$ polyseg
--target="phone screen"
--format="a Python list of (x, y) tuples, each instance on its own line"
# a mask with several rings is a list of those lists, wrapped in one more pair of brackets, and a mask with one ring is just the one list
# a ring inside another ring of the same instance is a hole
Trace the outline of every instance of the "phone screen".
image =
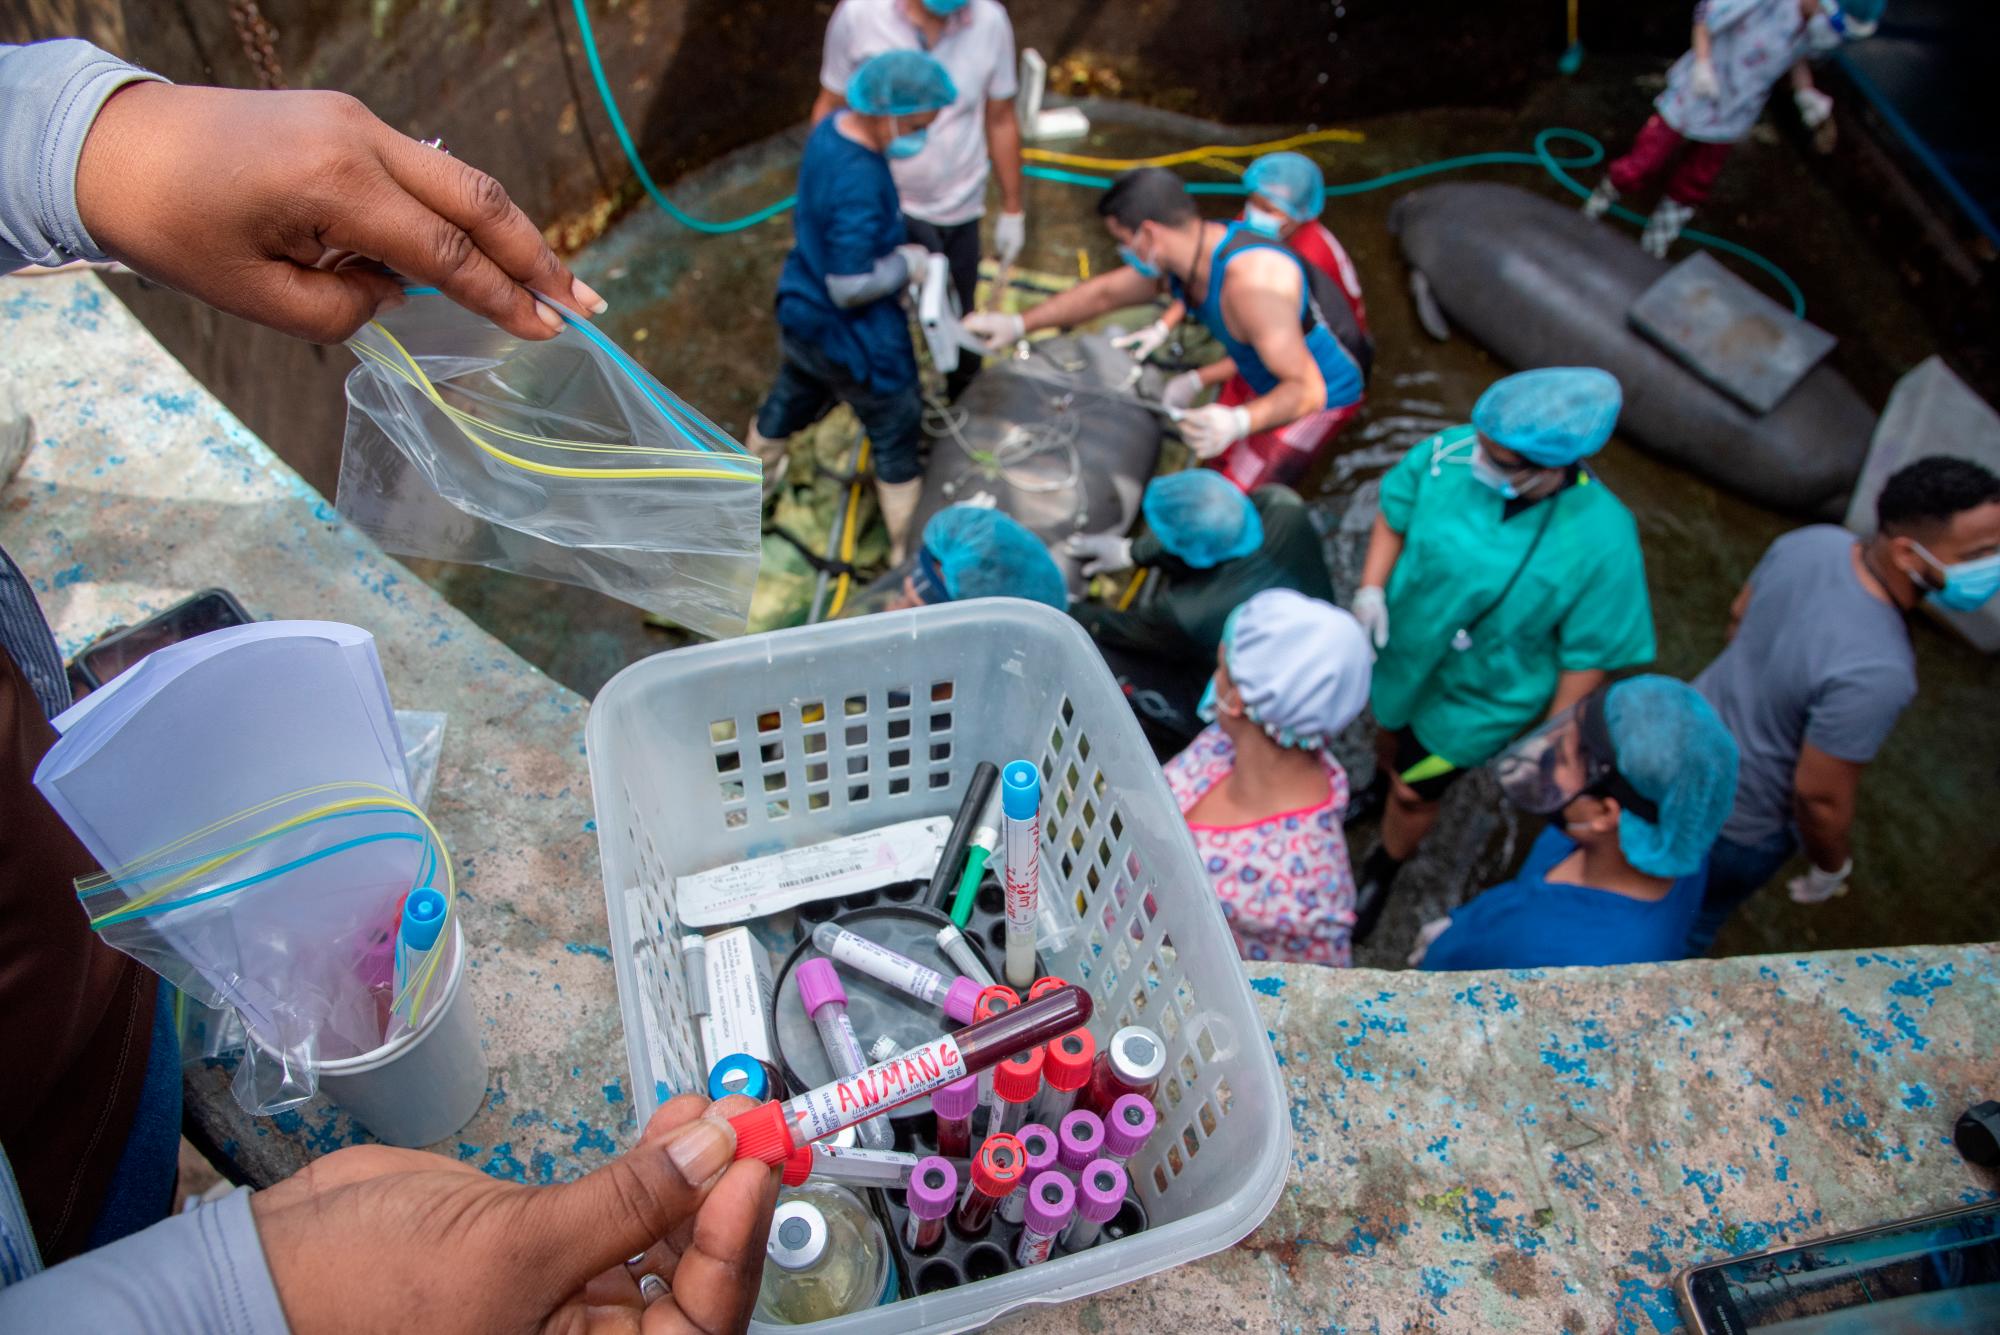
[(104, 685), (154, 651), (211, 631), (247, 623), (250, 619), (239, 603), (223, 589), (209, 589), (196, 594), (133, 627), (110, 633), (78, 654), (77, 662), (95, 685)]
[(1861, 1332), (1917, 1333), (2000, 1330), (2000, 1204), (1987, 1206), (1695, 1269), (1688, 1274), (1687, 1289), (1704, 1330), (1719, 1332), (1782, 1332), (1786, 1335), (1848, 1335)]

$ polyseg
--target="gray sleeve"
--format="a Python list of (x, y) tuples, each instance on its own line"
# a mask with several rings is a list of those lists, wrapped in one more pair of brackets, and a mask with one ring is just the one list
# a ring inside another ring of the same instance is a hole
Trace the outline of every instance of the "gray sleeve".
[(64, 39), (22, 46), (0, 45), (0, 273), (31, 264), (56, 266), (78, 259), (106, 259), (88, 234), (77, 211), (75, 178), (84, 140), (105, 100), (126, 84), (160, 77), (121, 61), (82, 40)]
[(857, 275), (829, 275), (826, 280), (828, 295), (837, 307), (847, 309), (863, 305), (895, 293), (910, 281), (909, 265), (905, 257), (896, 251), (877, 259), (871, 272)]
[(34, 1277), (0, 1291), (0, 1331), (145, 1331), (155, 1335), (288, 1335), (289, 1330), (250, 1212), (250, 1190), (240, 1189), (221, 1200), (172, 1217), (124, 1239), (65, 1262)]

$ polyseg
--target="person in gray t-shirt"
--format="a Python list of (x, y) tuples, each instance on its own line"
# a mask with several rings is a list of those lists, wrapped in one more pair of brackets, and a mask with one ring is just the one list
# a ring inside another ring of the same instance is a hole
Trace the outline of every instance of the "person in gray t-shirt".
[(1734, 736), (1742, 755), (1736, 802), (1710, 855), (1708, 891), (1688, 944), (1692, 955), (1707, 952), (1723, 922), (1803, 846), (1809, 868), (1787, 885), (1793, 901), (1814, 904), (1844, 892), (1852, 866), (1849, 836), (1859, 779), (1918, 688), (1906, 616), (1924, 598), (1958, 611), (1977, 607), (2000, 583), (2000, 478), (1967, 460), (1933, 455), (1908, 465), (1889, 478), (1877, 501), (1877, 534), (1863, 541), (1839, 526), (1817, 525), (1789, 533), (1772, 544), (1733, 603), (1728, 646), (1694, 681)]

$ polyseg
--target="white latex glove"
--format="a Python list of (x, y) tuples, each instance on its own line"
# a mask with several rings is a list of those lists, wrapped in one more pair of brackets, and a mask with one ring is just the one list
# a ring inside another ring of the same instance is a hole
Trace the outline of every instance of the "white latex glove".
[(912, 284), (920, 284), (923, 280), (930, 253), (929, 248), (917, 243), (904, 243), (896, 247), (896, 253), (904, 257), (908, 268), (908, 281)]
[(1112, 339), (1111, 345), (1127, 352), (1134, 360), (1143, 362), (1168, 341), (1173, 332), (1162, 320), (1155, 320), (1138, 330)]
[(1025, 214), (1018, 212), (1002, 212), (996, 219), (994, 230), (994, 241), (997, 257), (1002, 265), (1012, 264), (1018, 257), (1025, 245)]
[(1848, 890), (1847, 879), (1851, 873), (1853, 865), (1851, 857), (1837, 870), (1831, 872), (1810, 864), (1806, 874), (1793, 878), (1787, 885), (1788, 894), (1793, 902), (1801, 904), (1818, 904), (1842, 895)]
[(1386, 647), (1390, 637), (1390, 625), (1384, 590), (1377, 586), (1364, 586), (1357, 589), (1351, 601), (1350, 611), (1368, 634), (1374, 650), (1378, 652)]
[(980, 341), (988, 353), (997, 355), (1003, 353), (1013, 344), (1025, 336), (1024, 318), (1019, 313), (999, 312), (975, 312), (962, 317), (961, 324), (963, 330)]
[(1203, 391), (1204, 387), (1198, 370), (1189, 370), (1175, 375), (1167, 381), (1162, 390), (1160, 401), (1164, 407), (1177, 411), (1184, 411), (1190, 408)]
[(1834, 105), (1833, 99), (1815, 87), (1802, 87), (1794, 90), (1794, 101), (1803, 124), (1807, 129), (1816, 129), (1826, 122), (1832, 113)]
[(1132, 543), (1131, 539), (1111, 534), (1077, 534), (1068, 538), (1064, 545), (1066, 553), (1082, 560), (1081, 574), (1086, 578), (1130, 568)]
[(1186, 412), (1178, 424), (1183, 440), (1198, 459), (1205, 461), (1220, 455), (1231, 445), (1247, 436), (1251, 430), (1249, 413), (1245, 407), (1212, 404)]
[(1719, 79), (1711, 61), (1697, 58), (1691, 69), (1688, 86), (1689, 93), (1698, 100), (1715, 101), (1722, 95)]

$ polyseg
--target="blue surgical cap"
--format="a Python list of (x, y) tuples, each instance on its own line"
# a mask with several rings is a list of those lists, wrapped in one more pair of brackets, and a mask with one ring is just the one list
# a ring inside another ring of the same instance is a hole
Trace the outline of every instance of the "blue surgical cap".
[(1858, 22), (1872, 25), (1878, 23), (1885, 9), (1885, 0), (1838, 0), (1838, 6), (1844, 15)]
[(961, 504), (941, 510), (924, 526), (923, 547), (936, 561), (947, 593), (954, 600), (988, 597), (1013, 597), (1039, 602), (1061, 611), (1067, 608), (1067, 592), (1062, 573), (1042, 541), (1012, 517), (995, 509)]
[(1604, 370), (1588, 367), (1552, 367), (1521, 372), (1496, 381), (1480, 397), (1472, 412), (1472, 424), (1483, 437), (1541, 467), (1562, 467), (1594, 454), (1608, 441), (1618, 419), (1623, 397), (1617, 379)]
[(1605, 699), (1605, 715), (1618, 771), (1635, 790), (1656, 804), (1658, 820), (1649, 822), (1628, 809), (1620, 813), (1619, 838), (1624, 857), (1637, 870), (1648, 875), (1678, 878), (1698, 871), (1733, 807), (1739, 760), (1737, 744), (1705, 699), (1693, 687), (1669, 677), (1648, 674), (1613, 684)]
[(1262, 546), (1264, 535), (1260, 517), (1244, 493), (1219, 472), (1203, 467), (1159, 477), (1147, 486), (1141, 505), (1145, 520), (1166, 551), (1194, 569), (1206, 569), (1252, 553)]
[(958, 93), (945, 67), (928, 53), (912, 50), (893, 50), (880, 53), (865, 61), (848, 80), (845, 96), (848, 105), (858, 113), (875, 116), (906, 116), (944, 109), (954, 101)]
[(1260, 157), (1251, 164), (1243, 179), (1249, 191), (1271, 202), (1294, 221), (1303, 222), (1318, 218), (1324, 207), (1325, 189), (1323, 175), (1318, 165), (1304, 155), (1293, 152), (1281, 152)]

